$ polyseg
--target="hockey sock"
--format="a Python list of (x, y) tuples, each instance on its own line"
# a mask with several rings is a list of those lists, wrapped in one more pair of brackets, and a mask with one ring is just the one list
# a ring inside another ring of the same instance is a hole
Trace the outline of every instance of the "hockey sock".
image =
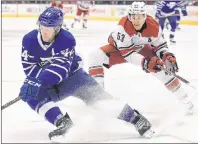
[(42, 101), (34, 100), (28, 101), (29, 106), (38, 113), (42, 116), (48, 121), (52, 124), (55, 125), (57, 120), (63, 116), (63, 115), (59, 107), (55, 105), (55, 103), (46, 99), (45, 99)]

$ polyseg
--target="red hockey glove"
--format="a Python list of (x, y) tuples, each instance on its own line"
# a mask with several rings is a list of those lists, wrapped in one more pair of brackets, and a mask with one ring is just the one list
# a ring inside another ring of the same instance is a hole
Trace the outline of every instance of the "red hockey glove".
[(177, 63), (176, 58), (174, 54), (169, 52), (164, 52), (166, 53), (163, 53), (162, 61), (164, 62), (167, 69), (168, 70), (174, 73), (177, 72), (178, 72), (179, 69)]
[(158, 58), (159, 57), (154, 56), (152, 57), (147, 57), (143, 58), (142, 63), (143, 70), (149, 73), (149, 72), (153, 72), (156, 73), (162, 70), (159, 68), (158, 67), (158, 66), (162, 66), (163, 68), (164, 64), (163, 61)]

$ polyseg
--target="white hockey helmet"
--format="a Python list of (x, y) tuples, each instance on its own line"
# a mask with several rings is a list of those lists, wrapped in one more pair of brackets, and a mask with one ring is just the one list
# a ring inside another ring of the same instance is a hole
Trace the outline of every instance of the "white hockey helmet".
[[(146, 6), (145, 2), (141, 1), (134, 1), (129, 7), (128, 12), (128, 16), (136, 14), (145, 14), (146, 15), (147, 14), (146, 10)], [(130, 20), (130, 17), (129, 18)]]

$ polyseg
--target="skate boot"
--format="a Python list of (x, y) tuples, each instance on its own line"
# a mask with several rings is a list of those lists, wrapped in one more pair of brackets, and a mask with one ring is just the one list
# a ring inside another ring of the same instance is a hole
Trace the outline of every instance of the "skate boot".
[(186, 115), (193, 115), (194, 113), (194, 106), (192, 102), (189, 102), (188, 105), (188, 109), (186, 113)]
[(155, 133), (154, 130), (151, 129), (151, 125), (152, 126), (150, 122), (136, 110), (134, 110), (135, 116), (133, 120), (132, 121), (132, 125), (133, 123), (136, 129), (139, 133), (140, 135), (145, 137), (147, 138), (151, 138), (154, 134)]
[(69, 29), (65, 23), (64, 26), (63, 24), (64, 29), (68, 31)]
[(176, 30), (181, 30), (180, 26), (178, 25), (176, 28)]
[(167, 30), (170, 30), (170, 24), (168, 23), (166, 23), (165, 26)]
[(170, 38), (170, 44), (176, 44), (176, 42), (174, 38)]
[(57, 119), (56, 125), (57, 129), (49, 133), (49, 137), (50, 141), (53, 137), (57, 137), (60, 136), (65, 135), (65, 134), (68, 130), (69, 129), (72, 127), (73, 123), (70, 118), (68, 114), (66, 112), (65, 116), (64, 116), (58, 120)]
[(82, 29), (87, 29), (87, 27), (86, 23), (83, 23), (82, 27), (84, 28)]
[(190, 98), (190, 96), (186, 94), (183, 96), (178, 97), (178, 98), (184, 106), (187, 111), (186, 110), (186, 115), (193, 115), (194, 113), (194, 105), (192, 101), (193, 97), (191, 96)]
[(74, 28), (74, 23), (72, 23), (71, 26), (71, 28)]

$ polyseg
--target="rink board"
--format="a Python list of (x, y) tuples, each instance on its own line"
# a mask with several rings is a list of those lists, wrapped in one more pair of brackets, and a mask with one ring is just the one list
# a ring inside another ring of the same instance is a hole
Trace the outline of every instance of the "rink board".
[[(23, 18), (31, 18), (38, 17), (40, 13), (48, 7), (51, 5), (47, 4), (49, 5), (43, 4), (3, 4), (2, 7), (2, 17), (5, 18), (12, 18), (16, 17)], [(126, 15), (127, 15), (128, 5), (96, 5), (90, 12), (89, 20), (104, 21), (119, 21), (120, 18)], [(181, 24), (188, 25), (198, 25), (198, 6), (187, 6), (187, 10), (188, 16), (182, 17), (181, 20)], [(77, 9), (76, 10), (76, 5), (64, 5), (63, 9), (65, 13), (65, 19), (72, 19), (75, 17)], [(156, 6), (152, 5), (148, 5), (147, 8), (147, 13), (150, 15), (154, 16), (156, 11)]]

